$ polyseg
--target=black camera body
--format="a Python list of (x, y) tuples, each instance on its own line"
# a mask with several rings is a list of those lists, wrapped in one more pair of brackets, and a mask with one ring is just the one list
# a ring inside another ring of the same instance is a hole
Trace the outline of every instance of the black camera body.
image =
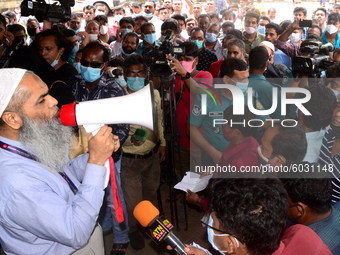
[(155, 76), (170, 76), (173, 72), (170, 65), (166, 55), (185, 55), (185, 48), (180, 46), (173, 46), (172, 42), (173, 38), (172, 32), (169, 29), (164, 36), (164, 40), (158, 48), (154, 45), (144, 50), (142, 54), (147, 64), (150, 68), (151, 73)]
[(56, 2), (52, 4), (48, 4), (43, 0), (37, 0), (36, 2), (25, 0), (21, 3), (21, 16), (28, 16), (32, 15), (36, 17), (39, 22), (46, 20), (52, 22), (60, 22), (64, 23), (70, 20), (71, 16), (71, 7), (74, 6), (75, 2), (74, 0), (59, 0), (60, 5)]
[(307, 57), (302, 56), (293, 58), (292, 63), (292, 69), (293, 73), (297, 73), (310, 76), (319, 76), (322, 70), (325, 70), (334, 63), (330, 59), (329, 53), (334, 50), (334, 45), (331, 43), (324, 44), (323, 46), (321, 42), (315, 42), (300, 48), (300, 53), (305, 54), (307, 53), (311, 55)]

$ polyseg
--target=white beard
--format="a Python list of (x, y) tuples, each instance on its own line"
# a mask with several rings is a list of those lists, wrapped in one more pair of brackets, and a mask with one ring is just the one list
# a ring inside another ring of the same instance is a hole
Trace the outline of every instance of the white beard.
[(50, 168), (48, 170), (55, 173), (64, 171), (63, 168), (69, 160), (68, 156), (68, 152), (73, 132), (71, 127), (63, 126), (60, 121), (60, 119), (45, 120), (45, 119), (32, 120), (26, 117), (22, 117), (23, 125), (19, 135), (19, 140), (27, 151), (31, 153), (37, 158), (39, 162)]

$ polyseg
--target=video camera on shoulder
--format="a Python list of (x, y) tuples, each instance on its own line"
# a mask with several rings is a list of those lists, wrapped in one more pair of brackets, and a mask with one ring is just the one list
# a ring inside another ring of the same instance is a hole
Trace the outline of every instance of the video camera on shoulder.
[(167, 30), (163, 36), (164, 40), (158, 48), (154, 45), (144, 50), (142, 54), (147, 64), (150, 68), (151, 73), (155, 76), (170, 76), (173, 72), (171, 69), (168, 59), (167, 60), (166, 55), (181, 55), (185, 54), (185, 48), (180, 46), (173, 46), (173, 35), (171, 31)]
[(71, 7), (74, 6), (75, 2), (74, 0), (59, 0), (52, 4), (48, 4), (43, 0), (38, 0), (34, 1), (24, 0), (21, 4), (21, 16), (28, 16), (32, 15), (36, 17), (39, 22), (43, 22), (45, 20), (52, 22), (60, 22), (64, 23), (70, 20), (71, 16)]
[(292, 63), (292, 69), (293, 73), (297, 73), (310, 76), (311, 77), (320, 77), (322, 71), (326, 69), (334, 63), (329, 60), (331, 60), (329, 54), (331, 52), (334, 50), (334, 45), (331, 43), (329, 43), (322, 45), (322, 42), (311, 42), (307, 45), (300, 48), (300, 51), (302, 55), (308, 54), (310, 56), (302, 56), (293, 58)]

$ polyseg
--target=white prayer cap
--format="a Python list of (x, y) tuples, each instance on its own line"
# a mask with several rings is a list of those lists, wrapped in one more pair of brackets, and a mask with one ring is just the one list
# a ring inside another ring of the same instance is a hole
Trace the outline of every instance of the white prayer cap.
[(18, 68), (2, 68), (4, 69), (0, 69), (0, 118), (8, 105), (15, 91), (23, 76), (27, 70)]
[(266, 46), (270, 48), (274, 53), (275, 51), (275, 46), (273, 45), (274, 44), (268, 41), (263, 41), (258, 45), (261, 46)]

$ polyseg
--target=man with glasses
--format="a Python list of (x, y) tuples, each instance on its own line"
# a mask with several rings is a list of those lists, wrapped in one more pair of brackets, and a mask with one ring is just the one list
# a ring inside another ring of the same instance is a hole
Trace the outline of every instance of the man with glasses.
[[(281, 183), (278, 179), (270, 178), (257, 179), (255, 175), (249, 175), (247, 179), (233, 178), (215, 180), (212, 184), (212, 191), (210, 203), (210, 214), (202, 223), (207, 226), (208, 239), (213, 248), (223, 254), (243, 254), (247, 255), (260, 254), (270, 254), (274, 255), (293, 254), (310, 254), (327, 255), (332, 254), (316, 233), (309, 228), (305, 226), (298, 224), (286, 229), (286, 224), (288, 208), (288, 202), (287, 195)], [(189, 245), (183, 250), (188, 254), (210, 254), (210, 252), (204, 249), (195, 243), (194, 245)], [(167, 249), (171, 249), (169, 245)]]
[[(68, 84), (76, 100), (80, 102), (127, 95), (122, 87), (115, 81), (108, 76), (104, 71), (108, 65), (109, 57), (109, 50), (99, 43), (94, 42), (87, 45), (84, 49), (80, 63), (81, 63), (80, 69), (81, 73), (70, 78)], [(117, 152), (113, 153), (112, 157), (114, 161), (115, 175), (116, 183), (112, 185), (117, 187), (120, 200), (124, 216), (124, 220), (122, 223), (118, 223), (116, 212), (117, 208), (114, 208), (112, 191), (111, 180), (106, 190), (105, 198), (108, 206), (111, 210), (114, 238), (113, 243), (113, 250), (118, 251), (125, 251), (128, 245), (129, 240), (128, 235), (129, 230), (127, 220), (128, 218), (122, 190), (120, 186), (120, 167), (122, 150), (120, 147)], [(115, 124), (113, 125), (109, 125), (112, 129), (112, 133), (117, 135), (119, 138), (120, 144), (123, 144), (127, 138), (129, 133), (129, 124)], [(103, 109), (103, 111), (115, 111), (119, 109)]]
[(198, 46), (199, 52), (199, 56), (198, 54), (199, 61), (196, 67), (197, 69), (198, 70), (209, 71), (209, 68), (213, 62), (219, 61), (215, 53), (203, 46), (204, 41), (206, 33), (205, 32), (202, 28), (196, 27), (191, 32), (190, 41), (194, 43)]
[(246, 48), (246, 53), (250, 54), (249, 53), (251, 49), (257, 46), (259, 46), (260, 43), (265, 40), (265, 35), (258, 33), (257, 30), (259, 23), (260, 16), (255, 12), (250, 11), (246, 13), (245, 20), (245, 30), (243, 33), (243, 40), (245, 44)]
[[(138, 228), (139, 224), (133, 215), (133, 211), (136, 205), (143, 200), (149, 200), (157, 207), (157, 191), (160, 184), (160, 162), (165, 161), (166, 151), (166, 142), (164, 138), (163, 126), (163, 118), (161, 106), (161, 101), (159, 92), (155, 88), (154, 92), (155, 100), (155, 106), (157, 118), (157, 133), (147, 128), (136, 125), (130, 125), (130, 129), (129, 136), (126, 140), (123, 147), (122, 167), (121, 172), (122, 187), (128, 211), (130, 232), (129, 235), (131, 247), (136, 250), (140, 250), (145, 246), (143, 237), (139, 233)], [(128, 85), (124, 87), (127, 94), (132, 94), (142, 89), (147, 83), (147, 67), (142, 57), (137, 53), (126, 58), (123, 66), (125, 79)], [(144, 138), (141, 140), (141, 129), (144, 133)], [(131, 107), (138, 107), (138, 105), (131, 105)]]

